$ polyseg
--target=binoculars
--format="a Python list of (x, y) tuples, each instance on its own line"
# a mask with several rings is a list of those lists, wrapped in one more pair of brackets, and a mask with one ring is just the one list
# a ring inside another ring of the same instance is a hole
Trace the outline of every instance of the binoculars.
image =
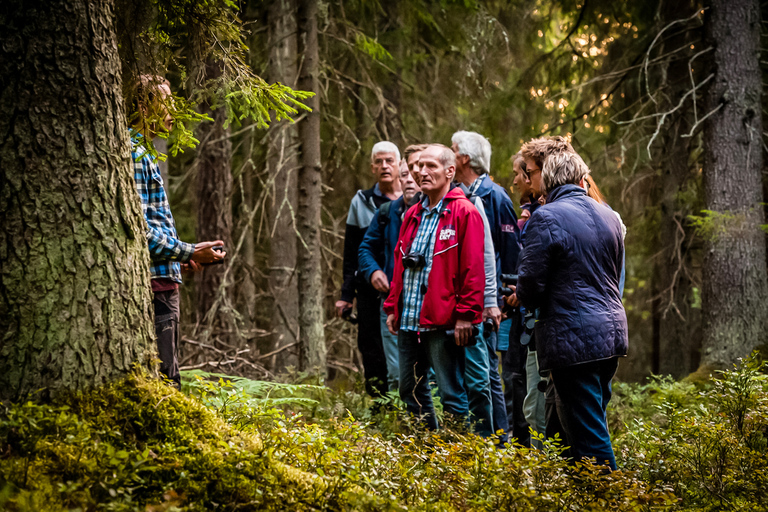
[[(518, 274), (501, 274), (501, 280), (503, 284), (516, 286), (518, 281)], [(499, 288), (499, 293), (504, 296), (510, 296), (515, 292), (507, 286), (503, 286)]]

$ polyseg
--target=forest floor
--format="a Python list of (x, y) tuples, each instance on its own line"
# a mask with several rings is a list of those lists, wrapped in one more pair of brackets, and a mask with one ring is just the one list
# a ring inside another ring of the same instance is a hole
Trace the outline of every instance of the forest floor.
[(306, 510), (768, 510), (768, 382), (762, 365), (753, 359), (711, 381), (697, 383), (655, 378), (642, 385), (616, 384), (608, 416), (620, 471), (605, 475), (599, 467), (570, 465), (562, 458), (559, 444), (547, 442), (541, 451), (511, 445), (502, 449), (454, 425), (434, 434), (417, 429), (394, 397), (384, 401), (372, 415), (371, 401), (358, 392), (308, 384), (282, 384), (193, 372), (185, 373), (182, 393), (139, 373), (91, 392), (62, 397), (53, 403), (4, 404), (0, 410), (0, 511), (59, 511)]

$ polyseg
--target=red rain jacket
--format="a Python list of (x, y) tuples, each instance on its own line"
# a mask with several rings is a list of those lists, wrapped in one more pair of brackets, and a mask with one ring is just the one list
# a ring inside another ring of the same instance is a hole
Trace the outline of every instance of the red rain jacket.
[[(443, 212), (437, 226), (432, 266), (420, 316), (420, 327), (452, 329), (459, 318), (475, 324), (482, 322), (483, 298), (485, 282), (484, 269), (484, 229), (482, 219), (478, 211), (459, 188), (452, 188), (444, 198)], [(415, 238), (421, 221), (423, 206), (419, 203), (408, 210), (404, 218), (394, 256), (394, 272), (389, 295), (384, 304), (384, 312), (394, 315), (398, 329), (402, 312), (403, 270), (402, 257), (408, 254)]]

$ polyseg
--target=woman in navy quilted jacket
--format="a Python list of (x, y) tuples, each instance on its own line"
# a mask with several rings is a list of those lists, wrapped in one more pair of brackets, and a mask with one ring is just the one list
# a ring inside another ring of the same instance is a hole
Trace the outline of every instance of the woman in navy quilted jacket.
[(607, 425), (606, 408), (611, 396), (611, 382), (618, 365), (618, 357), (626, 355), (628, 346), (627, 321), (619, 290), (624, 248), (620, 222), (612, 210), (587, 196), (583, 185), (589, 169), (567, 140), (561, 137), (548, 137), (530, 141), (523, 146), (522, 151), (529, 174), (541, 173), (541, 182), (547, 197), (545, 205), (537, 209), (528, 221), (516, 295), (526, 308), (541, 310), (535, 329), (540, 371), (550, 372), (560, 400), (557, 408), (572, 456), (577, 460), (588, 457), (615, 470), (616, 466)]

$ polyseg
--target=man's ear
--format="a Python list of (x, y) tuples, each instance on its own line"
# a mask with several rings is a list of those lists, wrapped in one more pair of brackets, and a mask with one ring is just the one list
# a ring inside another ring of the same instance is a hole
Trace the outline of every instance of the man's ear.
[(449, 181), (453, 181), (455, 175), (456, 167), (452, 165), (446, 169), (446, 175), (449, 180)]

